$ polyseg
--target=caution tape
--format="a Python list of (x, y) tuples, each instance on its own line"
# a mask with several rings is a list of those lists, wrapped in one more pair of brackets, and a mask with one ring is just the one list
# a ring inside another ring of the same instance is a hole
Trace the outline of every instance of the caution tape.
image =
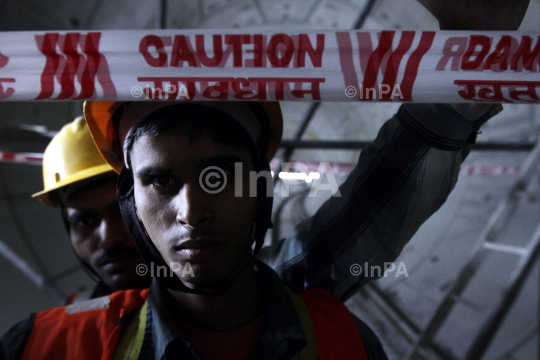
[(461, 166), (460, 170), (460, 174), (475, 175), (516, 175), (521, 173), (521, 168), (517, 167), (499, 166)]
[[(307, 175), (310, 173), (324, 173), (330, 170), (335, 174), (342, 175), (348, 175), (355, 167), (357, 163), (342, 163), (320, 162), (288, 162), (282, 164), (282, 172), (293, 173), (304, 173)], [(521, 173), (521, 168), (517, 167), (501, 166), (491, 166), (463, 165), (460, 170), (460, 174), (471, 175), (516, 175)], [(39, 153), (22, 153), (0, 152), (0, 162), (25, 164), (34, 165), (42, 165), (43, 154)], [(271, 170), (275, 171), (279, 162), (273, 159), (270, 164)]]
[(20, 153), (0, 152), (0, 162), (13, 163), (27, 164), (32, 165), (42, 165), (43, 154), (39, 153)]
[[(323, 173), (330, 169), (334, 174), (347, 175), (355, 168), (356, 164), (354, 163), (336, 163), (314, 162), (289, 162), (286, 167), (281, 169), (290, 172), (302, 172), (306, 174), (313, 173)], [(521, 168), (517, 167), (503, 166), (492, 166), (470, 165), (463, 165), (460, 169), (460, 174), (465, 175), (516, 175), (521, 173)], [(278, 162), (274, 160), (271, 163), (271, 169), (274, 171), (277, 167)]]
[(399, 31), (349, 31), (285, 30), (278, 33), (270, 31), (197, 29), (193, 30), (121, 30), (80, 32), (48, 31), (0, 32), (0, 100), (18, 101), (41, 100), (243, 100), (316, 101), (475, 102), (540, 103), (540, 36), (536, 33), (505, 32)]

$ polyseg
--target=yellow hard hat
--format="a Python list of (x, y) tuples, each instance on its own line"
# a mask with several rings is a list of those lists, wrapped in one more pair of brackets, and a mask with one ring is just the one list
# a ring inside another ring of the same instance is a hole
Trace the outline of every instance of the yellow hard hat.
[[(121, 106), (127, 106), (128, 102), (102, 101), (86, 101), (84, 105), (84, 114), (96, 145), (104, 158), (114, 169), (117, 173), (121, 172), (123, 165), (123, 153), (121, 144), (119, 142), (118, 129), (114, 127), (119, 125), (113, 123), (113, 113)], [(270, 130), (268, 142), (268, 146), (266, 150), (266, 158), (270, 161), (277, 151), (281, 140), (283, 129), (283, 121), (282, 114), (279, 102), (273, 101), (259, 102), (268, 118)], [(148, 110), (152, 111), (159, 107), (162, 107), (173, 104), (170, 102), (149, 102)], [(196, 101), (191, 103), (197, 103)]]
[(114, 174), (113, 169), (103, 158), (93, 142), (91, 135), (82, 115), (63, 127), (59, 133), (55, 135), (45, 150), (43, 160), (43, 174), (44, 190), (32, 195), (33, 198), (37, 198), (43, 204), (49, 206), (57, 207), (61, 205), (59, 194), (65, 187), (77, 184), (82, 185), (87, 180), (108, 173)]

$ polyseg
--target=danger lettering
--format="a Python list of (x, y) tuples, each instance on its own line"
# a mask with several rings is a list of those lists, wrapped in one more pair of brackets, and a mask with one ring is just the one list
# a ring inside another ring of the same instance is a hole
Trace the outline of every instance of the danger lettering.
[(509, 70), (519, 72), (523, 71), (538, 72), (540, 67), (540, 36), (535, 38), (525, 35), (520, 38), (514, 37), (509, 35), (505, 35), (494, 41), (495, 38), (484, 35), (472, 35), (468, 37), (451, 37), (446, 40), (443, 50), (443, 54), (436, 67), (436, 71), (444, 71), (448, 69), (455, 71), (478, 71), (489, 70), (499, 72)]
[[(0, 77), (0, 100), (6, 99), (7, 98), (14, 94), (15, 90), (13, 88), (9, 87), (8, 86), (5, 90), (3, 84), (4, 83), (14, 83), (16, 79), (12, 78), (6, 78)], [(0, 54), (0, 68), (1, 68), (5, 67), (8, 63), (10, 58), (6, 56), (1, 53)]]
[(138, 81), (145, 82), (147, 86), (144, 90), (147, 99), (151, 100), (172, 99), (179, 99), (184, 97), (188, 99), (203, 100), (209, 99), (214, 100), (256, 100), (260, 101), (271, 100), (289, 100), (298, 99), (321, 100), (320, 89), (320, 84), (325, 82), (325, 78), (270, 78), (262, 77), (244, 78), (222, 77), (138, 77)]
[(310, 35), (306, 34), (290, 35), (281, 33), (269, 36), (261, 34), (231, 34), (227, 35), (215, 34), (197, 34), (193, 36), (182, 35), (168, 36), (147, 35), (140, 40), (139, 49), (147, 64), (153, 67), (223, 67), (227, 66), (251, 68), (264, 68), (268, 67), (285, 68), (321, 67), (325, 43), (325, 34)]
[(536, 103), (540, 102), (540, 97), (538, 91), (540, 88), (540, 81), (507, 81), (485, 80), (455, 80), (454, 83), (463, 88), (457, 92), (463, 99), (484, 102), (504, 102), (508, 103), (519, 102)]

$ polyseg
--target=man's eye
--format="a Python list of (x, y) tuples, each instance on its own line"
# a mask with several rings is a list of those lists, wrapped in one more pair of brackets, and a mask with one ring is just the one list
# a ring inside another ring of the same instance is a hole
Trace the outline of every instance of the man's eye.
[(100, 219), (96, 216), (88, 215), (82, 215), (78, 217), (75, 220), (73, 225), (78, 226), (76, 227), (90, 228), (95, 227), (100, 223)]
[(176, 184), (175, 183), (171, 176), (163, 175), (165, 176), (157, 176), (152, 179), (151, 183), (153, 186), (160, 187), (168, 187), (173, 186)]

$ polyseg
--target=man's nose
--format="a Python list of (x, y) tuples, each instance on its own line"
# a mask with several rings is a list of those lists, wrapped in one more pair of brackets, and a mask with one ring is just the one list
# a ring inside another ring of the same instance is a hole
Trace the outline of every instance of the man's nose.
[(176, 221), (184, 227), (194, 229), (202, 225), (210, 223), (213, 219), (214, 215), (212, 209), (211, 209), (210, 194), (206, 193), (197, 183), (193, 185), (185, 184), (176, 196), (175, 203), (177, 210)]
[(110, 249), (114, 248), (117, 244), (126, 241), (129, 235), (121, 217), (110, 216), (102, 219), (99, 230), (100, 242), (100, 246), (106, 249)]

